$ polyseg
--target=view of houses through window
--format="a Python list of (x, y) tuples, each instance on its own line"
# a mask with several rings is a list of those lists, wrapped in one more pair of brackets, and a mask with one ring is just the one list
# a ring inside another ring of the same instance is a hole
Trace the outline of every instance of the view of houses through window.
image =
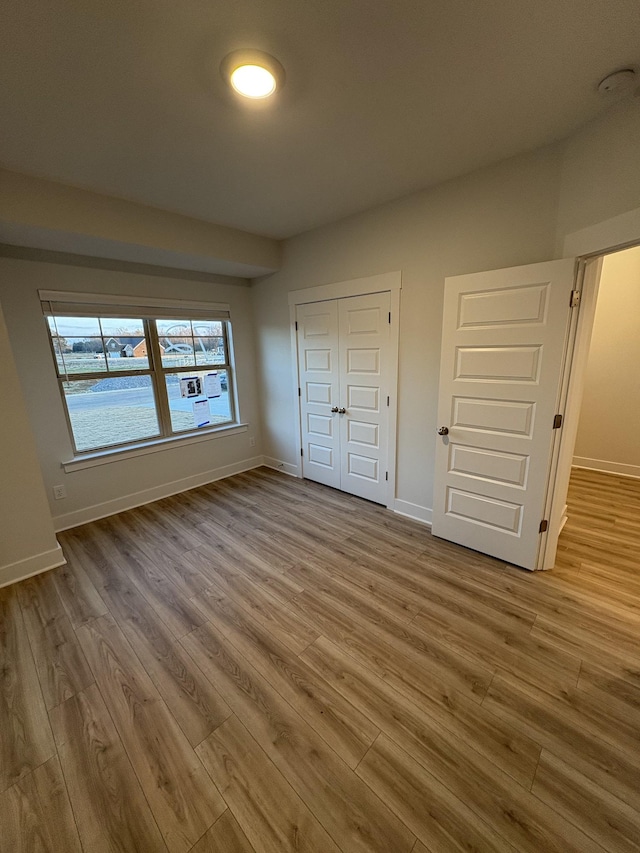
[(81, 453), (202, 430), (235, 421), (232, 392), (232, 369), (229, 346), (229, 320), (143, 319), (112, 317), (56, 316), (47, 317), (58, 377), (76, 452)]

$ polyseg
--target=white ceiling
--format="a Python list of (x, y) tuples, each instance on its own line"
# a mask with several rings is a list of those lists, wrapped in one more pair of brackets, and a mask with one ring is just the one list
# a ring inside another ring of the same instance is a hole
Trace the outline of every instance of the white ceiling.
[[(607, 107), (595, 90), (600, 79), (612, 70), (630, 65), (640, 69), (640, 3), (634, 0), (223, 0), (6, 0), (0, 30), (0, 161), (9, 168), (270, 236), (289, 236), (564, 136)], [(273, 53), (286, 67), (287, 84), (273, 103), (240, 102), (226, 90), (217, 70), (221, 60), (231, 49), (254, 47)]]

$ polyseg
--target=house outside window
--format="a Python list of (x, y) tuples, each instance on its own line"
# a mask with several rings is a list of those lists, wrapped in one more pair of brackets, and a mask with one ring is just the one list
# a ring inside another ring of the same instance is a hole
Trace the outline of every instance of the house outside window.
[(66, 300), (42, 299), (59, 386), (76, 455), (135, 447), (150, 442), (220, 429), (237, 423), (231, 339), (231, 325), (228, 309), (199, 307), (186, 316), (187, 306), (169, 316), (170, 306), (138, 306), (138, 313), (131, 313), (129, 305), (99, 304), (93, 296), (95, 304), (70, 301), (70, 294)]

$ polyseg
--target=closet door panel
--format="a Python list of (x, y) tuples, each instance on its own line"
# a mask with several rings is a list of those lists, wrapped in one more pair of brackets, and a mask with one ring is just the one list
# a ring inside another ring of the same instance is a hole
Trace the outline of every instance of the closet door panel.
[(300, 407), (302, 442), (302, 468), (304, 477), (329, 486), (340, 488), (340, 453), (339, 414), (330, 410), (339, 408), (339, 388), (338, 305), (336, 300), (297, 306), (296, 316), (297, 321), (298, 361), (300, 388)]
[(342, 490), (379, 503), (386, 503), (386, 467), (387, 461), (390, 328), (389, 324), (390, 294), (386, 292), (348, 298), (338, 300), (340, 408), (347, 410), (339, 415), (341, 484)]

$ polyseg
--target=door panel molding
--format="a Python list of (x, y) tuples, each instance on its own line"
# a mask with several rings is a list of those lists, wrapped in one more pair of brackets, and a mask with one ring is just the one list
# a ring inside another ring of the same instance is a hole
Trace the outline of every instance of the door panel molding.
[(541, 568), (546, 542), (547, 497), (561, 430), (553, 429), (554, 416), (559, 412), (572, 321), (571, 292), (575, 285), (575, 259), (561, 260), (447, 278), (445, 285), (438, 424), (448, 427), (448, 432), (437, 437), (432, 531), (435, 535), (531, 570)]
[(296, 315), (298, 325), (297, 340), (298, 353), (297, 370), (299, 381), (298, 408), (303, 418), (301, 424), (301, 448), (305, 449), (301, 469), (310, 479), (335, 488), (340, 488), (340, 437), (337, 411), (340, 384), (338, 303), (333, 300), (314, 303), (307, 303), (298, 307)]
[[(387, 488), (385, 476), (388, 462), (388, 411), (386, 400), (389, 389), (388, 373), (390, 292), (386, 292), (362, 295), (337, 300), (339, 317), (339, 355), (342, 407), (346, 396), (346, 413), (340, 416), (341, 450), (341, 488), (345, 491), (381, 503), (385, 503)], [(377, 441), (367, 443), (359, 441), (352, 428), (353, 421), (368, 426), (370, 433), (375, 433)]]

